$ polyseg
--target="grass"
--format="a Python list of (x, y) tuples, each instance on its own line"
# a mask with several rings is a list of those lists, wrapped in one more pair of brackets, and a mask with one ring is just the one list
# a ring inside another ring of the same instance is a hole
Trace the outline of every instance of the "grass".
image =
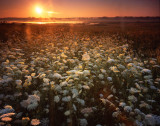
[(17, 125), (45, 125), (53, 126), (60, 125), (76, 126), (97, 125), (142, 125), (160, 125), (160, 117), (159, 113), (160, 109), (160, 75), (159, 71), (160, 67), (158, 63), (158, 54), (153, 52), (159, 49), (159, 39), (158, 32), (159, 23), (108, 23), (106, 24), (100, 24), (91, 26), (82, 24), (68, 24), (38, 25), (10, 24), (1, 24), (0, 30), (2, 34), (0, 34), (1, 45), (0, 58), (1, 65), (0, 80), (0, 123), (6, 125), (6, 124)]

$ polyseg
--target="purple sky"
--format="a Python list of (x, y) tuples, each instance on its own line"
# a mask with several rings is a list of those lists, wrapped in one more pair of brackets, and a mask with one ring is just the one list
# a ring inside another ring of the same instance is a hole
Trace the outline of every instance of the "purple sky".
[[(45, 17), (49, 16), (58, 17), (94, 17), (107, 16), (111, 17), (118, 16), (160, 16), (160, 0), (0, 0), (0, 17), (36, 17), (40, 16)], [(35, 11), (35, 6), (39, 6), (44, 9), (43, 10), (43, 15), (38, 15)], [(50, 15), (46, 13), (44, 13), (48, 11), (57, 12)]]

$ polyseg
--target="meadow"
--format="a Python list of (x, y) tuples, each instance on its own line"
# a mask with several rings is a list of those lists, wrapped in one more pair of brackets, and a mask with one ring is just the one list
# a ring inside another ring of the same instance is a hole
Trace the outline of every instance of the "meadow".
[(0, 24), (0, 111), (0, 125), (21, 125), (26, 126), (30, 125), (51, 126), (138, 126), (149, 125), (153, 126), (160, 125), (160, 37), (160, 23), (142, 22), (128, 22), (124, 23), (116, 22), (107, 22), (109, 23), (89, 24), (5, 24)]

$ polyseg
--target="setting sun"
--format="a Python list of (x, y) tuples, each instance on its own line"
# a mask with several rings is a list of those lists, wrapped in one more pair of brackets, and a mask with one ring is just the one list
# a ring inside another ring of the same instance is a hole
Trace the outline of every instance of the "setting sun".
[(38, 14), (41, 14), (43, 10), (42, 8), (38, 7), (35, 8), (35, 9)]

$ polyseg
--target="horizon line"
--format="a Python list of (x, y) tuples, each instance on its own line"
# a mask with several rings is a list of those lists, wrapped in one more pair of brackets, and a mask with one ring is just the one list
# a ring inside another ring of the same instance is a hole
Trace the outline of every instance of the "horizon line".
[[(96, 16), (94, 17), (48, 17), (51, 18), (125, 18), (129, 17), (136, 18), (160, 18), (160, 16), (112, 16), (114, 17), (110, 16)], [(11, 18), (33, 18), (40, 19), (38, 18), (45, 19), (49, 19), (46, 17), (0, 17), (0, 19)]]

